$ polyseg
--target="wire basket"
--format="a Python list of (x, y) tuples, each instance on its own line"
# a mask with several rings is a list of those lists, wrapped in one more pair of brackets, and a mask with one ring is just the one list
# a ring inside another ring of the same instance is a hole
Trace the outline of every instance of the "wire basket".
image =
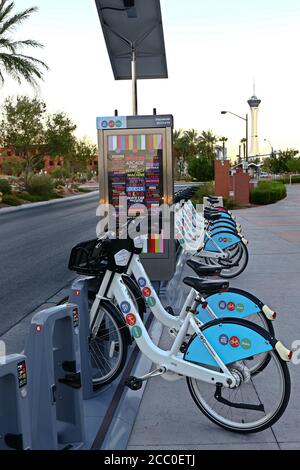
[(82, 242), (73, 248), (71, 252), (69, 263), (69, 270), (73, 271), (79, 274), (91, 276), (100, 276), (106, 271), (108, 262), (107, 253), (102, 242), (97, 239), (88, 241)]

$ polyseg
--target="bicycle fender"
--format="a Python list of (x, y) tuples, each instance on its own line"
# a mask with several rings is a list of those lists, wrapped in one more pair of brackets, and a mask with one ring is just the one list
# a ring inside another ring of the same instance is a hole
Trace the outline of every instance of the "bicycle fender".
[[(272, 351), (277, 343), (266, 331), (254, 324), (253, 329), (246, 326), (247, 322), (230, 318), (226, 319), (216, 320), (202, 327), (203, 334), (225, 365), (238, 361), (266, 352)], [(184, 355), (184, 359), (188, 362), (219, 368), (218, 364), (198, 336), (194, 336), (190, 342)]]
[[(241, 318), (245, 318), (251, 315), (260, 313), (262, 303), (259, 305), (250, 298), (240, 293), (232, 292), (230, 288), (228, 291), (221, 293), (213, 294), (206, 297), (206, 301), (215, 314), (220, 318), (227, 317)], [(201, 322), (207, 322), (211, 321), (211, 317), (207, 311), (200, 306), (198, 308), (198, 314), (197, 316)]]
[[(220, 231), (218, 234), (218, 232), (212, 235), (212, 237), (211, 237), (218, 246), (223, 250), (230, 247), (235, 245), (241, 242), (241, 241), (240, 237), (229, 231)], [(205, 251), (218, 252), (218, 249), (209, 238), (206, 242), (204, 249)]]
[(237, 226), (233, 224), (226, 221), (218, 221), (218, 222), (211, 225), (211, 227), (210, 231), (212, 231), (218, 229), (222, 229), (227, 228), (231, 230), (237, 230)]

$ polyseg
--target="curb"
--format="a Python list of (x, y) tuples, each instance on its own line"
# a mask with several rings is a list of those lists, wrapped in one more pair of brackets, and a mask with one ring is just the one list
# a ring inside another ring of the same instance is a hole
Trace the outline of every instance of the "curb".
[(10, 213), (17, 212), (24, 210), (47, 206), (49, 205), (53, 205), (65, 202), (67, 201), (67, 202), (90, 197), (95, 194), (99, 191), (93, 191), (91, 192), (86, 194), (74, 196), (72, 196), (60, 199), (54, 199), (49, 201), (45, 201), (36, 203), (25, 204), (17, 207), (12, 207), (4, 208), (0, 209), (0, 216), (4, 214)]

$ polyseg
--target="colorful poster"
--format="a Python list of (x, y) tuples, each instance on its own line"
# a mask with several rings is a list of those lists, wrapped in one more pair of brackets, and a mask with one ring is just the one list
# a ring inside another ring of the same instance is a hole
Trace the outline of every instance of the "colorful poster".
[[(136, 204), (143, 204), (148, 210), (154, 207), (159, 207), (163, 202), (163, 187), (162, 183), (163, 179), (162, 171), (163, 155), (163, 134), (155, 134), (143, 135), (113, 135), (107, 137), (108, 159), (108, 171), (110, 198), (110, 203), (117, 208), (119, 207), (119, 198), (123, 196), (128, 196), (128, 212), (130, 215), (130, 207)], [(161, 233), (160, 235), (148, 240), (146, 252), (153, 253), (164, 253), (165, 249), (164, 241)]]

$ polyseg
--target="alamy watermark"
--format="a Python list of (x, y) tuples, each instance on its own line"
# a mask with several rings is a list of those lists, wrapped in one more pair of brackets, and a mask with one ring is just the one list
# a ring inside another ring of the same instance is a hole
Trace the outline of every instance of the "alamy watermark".
[(131, 204), (131, 199), (125, 196), (121, 196), (116, 205), (108, 204), (102, 204), (97, 207), (97, 215), (100, 219), (96, 229), (97, 237), (100, 237), (108, 231), (113, 237), (125, 240), (128, 239), (135, 239), (139, 237), (152, 238), (157, 238), (161, 237), (165, 240), (169, 240), (174, 237), (183, 246), (186, 251), (197, 251), (203, 238), (205, 221), (201, 213), (202, 205), (194, 206), (191, 201), (181, 204), (170, 205), (166, 204), (147, 206), (141, 203)]
[(292, 344), (293, 355), (292, 358), (292, 363), (295, 365), (300, 365), (300, 340), (295, 340)]
[(0, 340), (0, 360), (1, 362), (1, 358), (5, 357), (6, 355), (6, 346), (5, 342)]

